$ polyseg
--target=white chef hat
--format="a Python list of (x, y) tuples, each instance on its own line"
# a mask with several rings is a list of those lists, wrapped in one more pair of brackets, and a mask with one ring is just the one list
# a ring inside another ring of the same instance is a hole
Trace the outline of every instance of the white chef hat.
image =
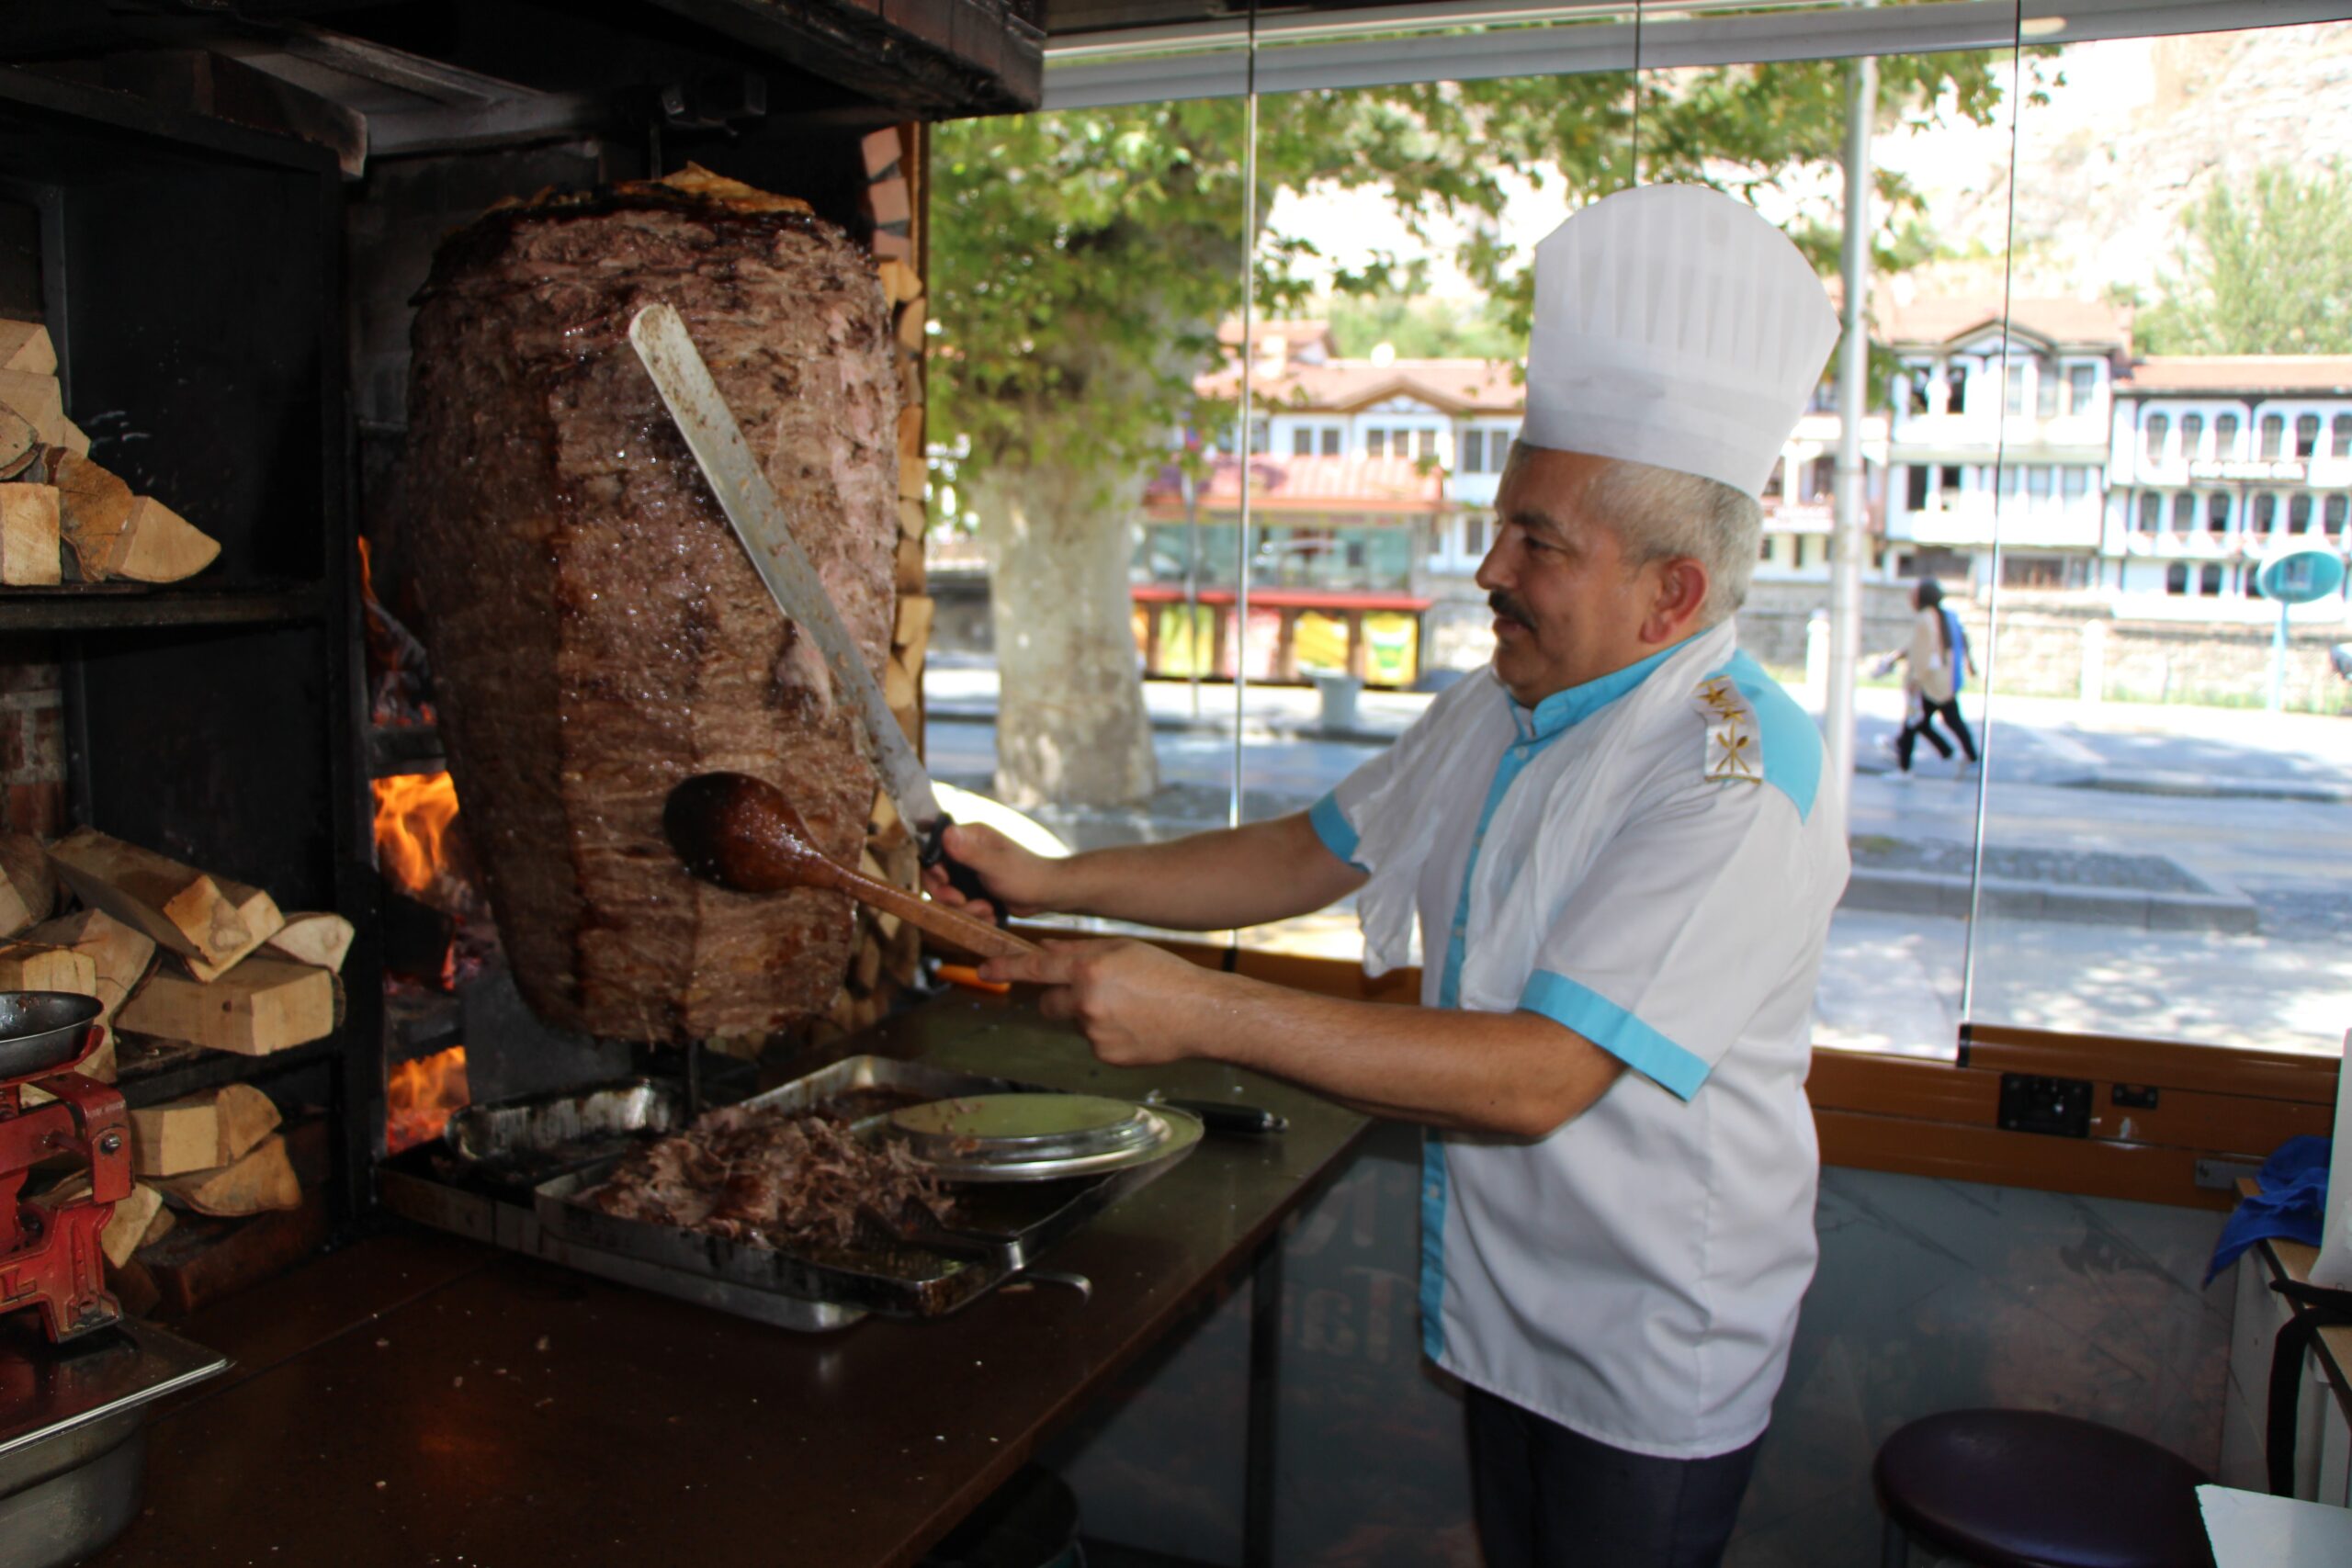
[(1839, 333), (1839, 321), (1812, 267), (1781, 231), (1744, 204), (1704, 186), (1661, 185), (1623, 190), (1578, 209), (1538, 246), (1523, 440), (1532, 446), (1626, 459), (1713, 479), (1753, 496), (1759, 495)]

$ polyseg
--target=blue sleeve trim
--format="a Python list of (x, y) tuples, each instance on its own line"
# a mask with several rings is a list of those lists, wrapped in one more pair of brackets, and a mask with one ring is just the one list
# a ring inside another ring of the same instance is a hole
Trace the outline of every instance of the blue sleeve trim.
[(1823, 769), (1824, 749), (1821, 734), (1810, 715), (1747, 654), (1741, 651), (1720, 674), (1727, 674), (1749, 702), (1757, 719), (1765, 783), (1780, 790), (1794, 804), (1802, 822), (1808, 819), (1817, 795)]
[(1569, 1028), (1684, 1100), (1689, 1100), (1705, 1082), (1711, 1069), (1708, 1064), (1631, 1014), (1582, 985), (1549, 971), (1537, 970), (1530, 979), (1520, 998), (1519, 1009), (1544, 1016)]
[(1323, 843), (1333, 854), (1362, 871), (1369, 871), (1353, 859), (1361, 836), (1348, 821), (1339, 804), (1335, 791), (1328, 794), (1316, 803), (1309, 812), (1310, 824)]

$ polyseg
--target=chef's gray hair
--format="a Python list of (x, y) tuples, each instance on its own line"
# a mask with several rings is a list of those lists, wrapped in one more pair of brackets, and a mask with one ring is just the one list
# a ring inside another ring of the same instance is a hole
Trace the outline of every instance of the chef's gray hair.
[(1730, 617), (1744, 603), (1759, 553), (1763, 514), (1758, 500), (1714, 479), (1628, 460), (1612, 460), (1592, 483), (1586, 500), (1621, 538), (1629, 570), (1663, 558), (1686, 557), (1697, 559), (1708, 572), (1709, 591), (1699, 623), (1702, 629)]

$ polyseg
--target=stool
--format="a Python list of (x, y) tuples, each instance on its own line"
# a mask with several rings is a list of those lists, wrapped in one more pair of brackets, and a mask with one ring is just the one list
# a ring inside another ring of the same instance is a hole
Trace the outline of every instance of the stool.
[(2211, 1559), (2193, 1489), (2207, 1479), (2195, 1467), (2156, 1444), (2086, 1420), (2031, 1411), (1984, 1409), (1938, 1414), (1905, 1425), (1881, 1446), (1873, 1471), (1876, 1490), (1886, 1521), (1883, 1568), (1903, 1568), (1912, 1540), (1990, 1568), (2211, 1568)]

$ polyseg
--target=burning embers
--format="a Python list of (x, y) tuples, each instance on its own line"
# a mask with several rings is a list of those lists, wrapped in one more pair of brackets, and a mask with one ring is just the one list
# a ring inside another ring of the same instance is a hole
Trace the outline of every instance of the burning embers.
[(413, 1145), (439, 1137), (451, 1114), (470, 1102), (464, 1045), (458, 1045), (392, 1067), (387, 1081), (387, 1153), (395, 1155)]
[(374, 780), (376, 842), (384, 891), (387, 978), (448, 992), (474, 974), (496, 949), (496, 936), (458, 821), (459, 807), (453, 782), (447, 771), (429, 773), (398, 774)]

